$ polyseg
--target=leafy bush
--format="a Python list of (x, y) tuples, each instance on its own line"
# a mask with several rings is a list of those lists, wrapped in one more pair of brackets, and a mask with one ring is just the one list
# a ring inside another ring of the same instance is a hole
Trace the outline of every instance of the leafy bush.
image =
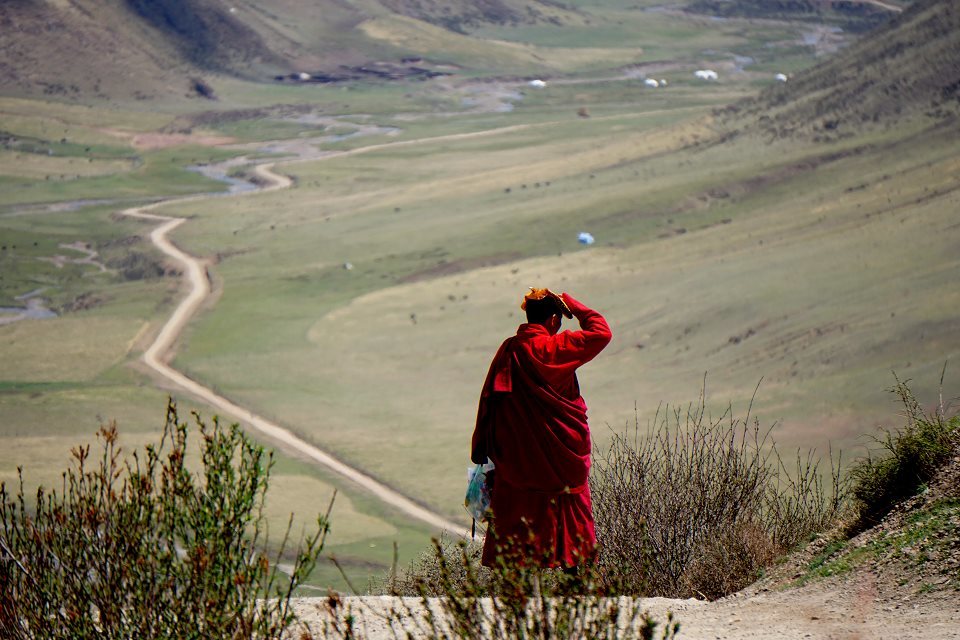
[(703, 394), (699, 403), (684, 410), (659, 409), (652, 427), (641, 435), (638, 420), (633, 433), (615, 434), (607, 450), (596, 458), (591, 483), (600, 553), (599, 566), (606, 579), (614, 581), (631, 594), (650, 596), (717, 598), (743, 588), (759, 577), (760, 570), (781, 554), (834, 521), (844, 500), (844, 486), (835, 467), (826, 486), (813, 455), (797, 456), (795, 468), (789, 470), (778, 453), (769, 428), (762, 431), (757, 420), (735, 418), (729, 410), (717, 420), (707, 419)]
[(288, 548), (290, 525), (271, 562), (263, 509), (273, 457), (248, 439), (236, 424), (224, 429), (216, 418), (211, 427), (193, 413), (202, 438), (200, 445), (201, 473), (196, 476), (186, 469), (188, 425), (179, 422), (175, 404), (169, 403), (162, 442), (125, 457), (117, 442), (118, 434), (115, 423), (100, 428), (102, 451), (95, 461), (88, 446), (73, 449), (74, 466), (64, 473), (60, 492), (38, 489), (35, 506), (26, 504), (21, 471), (19, 490), (14, 496), (0, 484), (0, 585), (0, 636), (7, 638), (263, 638), (278, 638), (295, 620), (289, 599), (314, 566), (328, 528), (326, 517), (318, 518), (318, 532), (302, 540), (283, 576), (277, 569)]
[(916, 494), (922, 485), (927, 483), (958, 447), (958, 435), (960, 431), (960, 416), (948, 418), (942, 401), (934, 412), (925, 414), (906, 382), (897, 381), (891, 392), (897, 395), (902, 403), (907, 424), (901, 431), (884, 430), (884, 436), (874, 438), (874, 442), (879, 445), (881, 456), (869, 451), (867, 457), (857, 462), (851, 470), (852, 485), (851, 492), (857, 508), (857, 516), (851, 528), (856, 533), (876, 524), (899, 502)]

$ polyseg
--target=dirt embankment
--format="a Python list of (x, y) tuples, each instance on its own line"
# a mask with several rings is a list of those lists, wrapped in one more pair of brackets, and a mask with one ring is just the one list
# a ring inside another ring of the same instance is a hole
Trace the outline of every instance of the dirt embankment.
[[(960, 598), (926, 598), (915, 601), (898, 601), (880, 592), (876, 576), (868, 572), (859, 572), (846, 578), (785, 591), (767, 591), (751, 594), (740, 594), (715, 602), (653, 598), (640, 599), (636, 605), (662, 624), (670, 612), (680, 624), (679, 640), (754, 640), (767, 639), (790, 640), (897, 640), (912, 638), (928, 640), (956, 640), (960, 636)], [(426, 607), (418, 600), (376, 596), (343, 598), (344, 608), (356, 617), (357, 637), (373, 640), (385, 640), (396, 637), (386, 623), (390, 611), (409, 606), (414, 616), (422, 615)], [(295, 602), (295, 609), (315, 637), (324, 637), (325, 626), (331, 622), (326, 598), (304, 598)], [(426, 633), (413, 631), (412, 637), (428, 637)], [(436, 600), (431, 600), (431, 608), (439, 607)]]

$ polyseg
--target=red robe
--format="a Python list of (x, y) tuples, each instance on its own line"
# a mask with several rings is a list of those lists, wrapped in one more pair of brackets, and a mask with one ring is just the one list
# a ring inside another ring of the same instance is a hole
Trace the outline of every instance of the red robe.
[(489, 457), (495, 464), (491, 501), (493, 519), (485, 541), (482, 562), (492, 566), (508, 540), (521, 545), (518, 550), (528, 562), (549, 567), (572, 567), (583, 563), (595, 554), (596, 540), (588, 478), (591, 461), (591, 444), (585, 400), (581, 396), (575, 370), (596, 356), (611, 340), (611, 331), (602, 316), (564, 293), (564, 300), (581, 325), (580, 331), (564, 331), (552, 336), (543, 324), (521, 324), (516, 335), (504, 341), (494, 358), (481, 393), (476, 426), (472, 440), (471, 460), (479, 464)]

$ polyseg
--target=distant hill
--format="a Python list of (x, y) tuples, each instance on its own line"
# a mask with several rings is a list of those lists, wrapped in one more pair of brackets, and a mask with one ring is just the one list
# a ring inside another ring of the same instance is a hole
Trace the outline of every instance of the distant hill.
[(919, 0), (892, 21), (828, 60), (795, 76), (785, 83), (765, 89), (758, 97), (740, 102), (722, 111), (720, 115), (736, 128), (761, 130), (776, 137), (802, 136), (823, 139), (834, 139), (865, 127), (890, 125), (905, 117), (922, 114), (939, 119), (956, 119), (960, 111), (960, 5), (954, 0)]
[(260, 0), (129, 0), (105, 3), (98, 0), (4, 0), (0, 5), (0, 94), (69, 98), (151, 98), (164, 92), (192, 93), (191, 74), (214, 72), (259, 79), (301, 71), (321, 72), (376, 62), (394, 62), (423, 55), (385, 37), (371, 36), (360, 27), (366, 23), (399, 24), (407, 28), (461, 33), (489, 24), (562, 24), (577, 17), (577, 13), (549, 0), (356, 0), (268, 1)]
[(507, 24), (512, 25), (541, 23), (545, 22), (557, 25), (564, 24), (574, 13), (572, 8), (551, 0), (527, 1), (521, 0), (379, 0), (383, 5), (398, 14), (408, 16), (461, 33), (466, 33), (470, 30), (488, 24)]
[(232, 9), (219, 0), (126, 0), (126, 6), (167, 41), (186, 59), (203, 69), (242, 69), (254, 63), (282, 65), (282, 56), (272, 51), (257, 31), (237, 16), (236, 7)]
[(731, 17), (801, 20), (817, 23), (833, 24), (847, 31), (861, 33), (868, 31), (886, 22), (892, 14), (900, 11), (906, 2), (875, 0), (694, 0), (685, 7), (688, 11), (726, 18)]
[(124, 95), (139, 96), (152, 87), (164, 90), (172, 89), (170, 70), (182, 64), (182, 57), (174, 46), (153, 34), (147, 26), (129, 17), (125, 9), (92, 0), (76, 0), (70, 3), (38, 2), (31, 0), (10, 0), (0, 3), (0, 88), (6, 95), (47, 96), (61, 99), (81, 96), (103, 98), (116, 94), (122, 86)]

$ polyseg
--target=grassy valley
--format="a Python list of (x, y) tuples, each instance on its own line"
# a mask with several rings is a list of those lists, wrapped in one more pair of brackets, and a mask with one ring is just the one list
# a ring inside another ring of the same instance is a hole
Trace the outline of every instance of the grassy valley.
[[(0, 179), (0, 307), (23, 308), (30, 292), (58, 317), (0, 323), (0, 478), (9, 482), (22, 464), (31, 483), (55, 483), (75, 443), (91, 439), (99, 419), (117, 418), (128, 447), (158, 433), (166, 393), (179, 394), (138, 360), (185, 292), (179, 272), (149, 241), (151, 226), (118, 213), (138, 203), (228, 190), (195, 168), (225, 162), (229, 175), (250, 177), (263, 161), (293, 179), (293, 188), (170, 202), (156, 213), (189, 218), (171, 237), (178, 247), (204, 260), (215, 292), (179, 341), (172, 362), (180, 371), (450, 518), (469, 524), (460, 505), (477, 394), (493, 350), (520, 322), (519, 297), (530, 284), (569, 291), (606, 314), (615, 342), (580, 374), (598, 447), (623, 426), (651, 420), (661, 402), (682, 405), (698, 396), (705, 376), (710, 410), (745, 409), (759, 384), (753, 411), (787, 448), (840, 446), (850, 454), (897, 410), (884, 393), (896, 374), (911, 380), (919, 398), (933, 398), (944, 362), (956, 358), (960, 182), (956, 87), (956, 10), (947, 2), (919, 2), (886, 27), (835, 54), (822, 51), (816, 21), (663, 11), (650, 2), (320, 3), (308, 10), (296, 2), (187, 3), (193, 23), (169, 14), (178, 3), (126, 3), (120, 11), (81, 1), (3, 6), (0, 16), (23, 27), (6, 45), (21, 62), (2, 71)], [(424, 548), (432, 531), (287, 451), (279, 458), (269, 515), (278, 526), (291, 510), (304, 523), (339, 489), (329, 546), (357, 582), (388, 569), (397, 540), (403, 562)], [(413, 65), (449, 75), (388, 80), (356, 69), (408, 69)], [(76, 56), (86, 41), (123, 52), (95, 65)], [(331, 82), (295, 81), (288, 73), (351, 75)], [(44, 19), (64, 34), (43, 39), (30, 31)], [(701, 81), (694, 70), (717, 69), (719, 81)], [(328, 566), (316, 582), (343, 585)], [(204, 404), (183, 396), (180, 405), (213, 414)], [(578, 245), (578, 232), (592, 232), (596, 245)], [(112, 41), (101, 36), (99, 24), (113, 25)], [(654, 90), (643, 79), (668, 80)]]

